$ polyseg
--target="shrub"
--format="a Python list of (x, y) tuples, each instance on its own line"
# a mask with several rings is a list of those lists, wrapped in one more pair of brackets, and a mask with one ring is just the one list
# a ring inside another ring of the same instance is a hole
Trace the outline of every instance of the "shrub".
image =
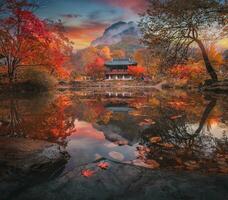
[(38, 69), (30, 69), (32, 68), (25, 70), (23, 77), (23, 85), (27, 88), (25, 89), (31, 90), (46, 91), (51, 89), (55, 87), (57, 83), (57, 81), (54, 76), (53, 76), (49, 73), (46, 71)]

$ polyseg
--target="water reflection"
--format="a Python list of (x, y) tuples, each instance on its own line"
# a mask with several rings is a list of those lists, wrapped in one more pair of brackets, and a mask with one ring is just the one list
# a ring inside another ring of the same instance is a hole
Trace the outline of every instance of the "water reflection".
[(157, 92), (153, 91), (121, 92), (111, 92), (101, 93), (73, 91), (65, 91), (50, 95), (46, 94), (34, 97), (2, 97), (0, 108), (0, 135), (3, 136), (30, 138), (49, 141), (58, 143), (65, 147), (71, 157), (66, 167), (66, 170), (91, 162), (102, 157), (152, 168), (165, 168), (185, 170), (198, 170), (228, 173), (228, 144), (227, 135), (228, 127), (227, 104), (227, 97), (205, 97), (197, 93), (187, 93), (183, 91), (165, 91)]
[(228, 156), (227, 152), (228, 148), (227, 149), (228, 140), (226, 135), (227, 127), (219, 138), (217, 133), (212, 133), (210, 128), (211, 124), (207, 125), (207, 129), (205, 131), (204, 127), (213, 109), (216, 105), (216, 99), (211, 99), (202, 114), (198, 127), (193, 123), (189, 123), (188, 117), (184, 112), (177, 118), (173, 117), (176, 113), (169, 109), (161, 108), (161, 116), (156, 120), (156, 124), (148, 128), (143, 132), (143, 136), (141, 142), (143, 146), (138, 148), (139, 154), (139, 158), (144, 160), (146, 164), (150, 159), (154, 159), (161, 167), (192, 170), (199, 169), (216, 172), (216, 171), (228, 173), (228, 165), (227, 160)]

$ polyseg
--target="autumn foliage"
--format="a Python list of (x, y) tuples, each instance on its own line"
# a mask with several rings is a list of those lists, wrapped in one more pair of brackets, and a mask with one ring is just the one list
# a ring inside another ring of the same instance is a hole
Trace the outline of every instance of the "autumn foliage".
[(104, 65), (105, 60), (100, 57), (97, 57), (94, 61), (86, 66), (86, 74), (92, 78), (94, 80), (100, 79), (104, 77), (105, 68)]
[(142, 77), (145, 73), (145, 68), (141, 66), (128, 66), (128, 73), (136, 77), (137, 78), (138, 78)]
[(5, 7), (3, 7), (3, 11), (6, 13), (5, 17), (0, 20), (0, 54), (4, 61), (5, 65), (7, 68), (9, 81), (11, 82), (15, 81), (16, 77), (16, 73), (19, 68), (27, 66), (45, 67), (49, 69), (51, 73), (56, 72), (60, 75), (67, 75), (63, 68), (66, 63), (69, 62), (69, 58), (72, 49), (70, 41), (63, 35), (61, 30), (59, 24), (52, 22), (45, 21), (38, 18), (35, 14), (30, 11), (33, 6), (34, 5), (27, 2), (29, 1), (9, 0), (5, 0)]
[(179, 65), (177, 66), (176, 66), (172, 68), (171, 67), (170, 73), (174, 78), (185, 79), (193, 79), (197, 77), (201, 74), (203, 73), (203, 69), (199, 66), (191, 66), (183, 65)]

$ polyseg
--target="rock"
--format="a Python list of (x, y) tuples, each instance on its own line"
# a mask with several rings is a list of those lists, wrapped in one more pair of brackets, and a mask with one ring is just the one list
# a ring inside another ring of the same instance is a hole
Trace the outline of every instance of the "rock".
[(59, 173), (60, 173), (67, 161), (68, 155), (64, 149), (59, 145), (51, 143), (44, 141), (28, 139), (20, 138), (12, 138), (0, 137), (0, 189), (1, 199), (16, 199), (16, 197), (12, 198), (11, 197), (12, 194), (16, 195), (19, 192), (25, 188), (29, 188), (31, 185), (35, 185), (39, 183), (44, 182), (54, 177)]
[[(46, 199), (53, 200), (90, 200), (88, 199), (99, 200), (113, 199), (124, 200), (152, 200), (150, 199), (159, 200), (166, 200), (187, 199), (196, 200), (201, 199), (214, 200), (212, 199), (221, 200), (227, 199), (228, 195), (228, 175), (212, 175), (187, 172), (175, 172), (160, 170), (153, 170), (126, 164), (122, 164), (114, 162), (109, 162), (110, 167), (106, 170), (100, 170), (96, 163), (92, 163), (73, 170), (73, 171), (66, 173), (51, 181), (38, 185), (34, 187), (26, 188), (11, 199), (24, 200), (32, 200), (30, 199), (42, 200)], [(92, 176), (87, 178), (81, 175), (82, 169), (89, 169), (97, 172)], [(7, 199), (6, 196), (3, 200)]]
[(67, 153), (57, 144), (51, 143), (45, 141), (28, 139), (20, 138), (12, 138), (0, 137), (0, 162), (5, 164), (6, 166), (20, 170), (26, 172), (38, 170), (42, 170), (48, 167), (64, 160), (68, 157)]

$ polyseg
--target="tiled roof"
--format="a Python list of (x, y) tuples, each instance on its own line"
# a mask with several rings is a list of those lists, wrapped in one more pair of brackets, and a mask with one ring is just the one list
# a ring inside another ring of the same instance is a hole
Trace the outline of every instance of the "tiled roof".
[(112, 59), (114, 60), (105, 63), (106, 66), (122, 65), (127, 65), (128, 66), (132, 65), (136, 65), (138, 64), (134, 61), (130, 59)]

